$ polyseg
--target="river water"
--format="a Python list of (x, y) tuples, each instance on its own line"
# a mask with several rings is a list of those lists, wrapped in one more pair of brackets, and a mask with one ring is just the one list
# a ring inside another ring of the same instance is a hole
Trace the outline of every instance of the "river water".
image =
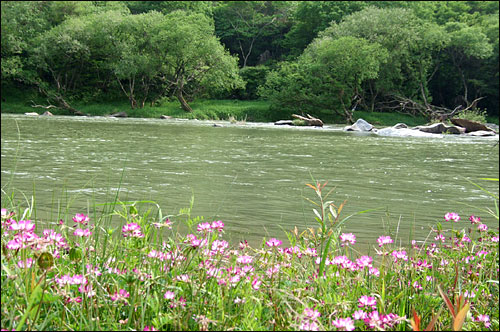
[[(69, 117), (32, 117), (21, 115), (1, 114), (1, 188), (8, 194), (14, 192), (17, 200), (24, 200), (22, 193), (30, 198), (35, 190), (38, 219), (47, 220), (51, 209), (64, 198), (70, 205), (69, 214), (86, 213), (91, 201), (103, 203), (120, 187), (119, 200), (153, 200), (159, 204), (164, 214), (177, 214), (181, 208), (189, 206), (190, 199), (194, 195), (193, 215), (204, 216), (206, 221), (223, 220), (228, 236), (234, 242), (244, 239), (258, 245), (264, 236), (286, 239), (282, 229), (289, 230), (296, 226), (300, 231), (317, 226), (311, 204), (304, 197), (314, 199), (314, 193), (305, 183), (312, 183), (311, 176), (322, 182), (329, 181), (325, 190), (336, 187), (330, 198), (338, 205), (347, 199), (341, 218), (364, 210), (377, 209), (351, 217), (345, 225), (344, 232), (353, 232), (361, 246), (374, 245), (377, 237), (392, 232), (405, 245), (409, 238), (423, 240), (429, 234), (429, 226), (441, 221), (446, 212), (458, 212), (465, 226), (469, 214), (479, 215), (485, 223), (497, 229), (499, 223), (480, 209), (494, 208), (492, 198), (466, 180), (470, 180), (498, 195), (498, 182), (480, 180), (480, 178), (499, 178), (499, 147), (493, 139), (439, 135), (429, 138), (380, 137), (375, 135), (342, 132), (341, 127), (309, 128), (285, 127), (254, 123), (240, 124), (223, 123), (223, 127), (212, 127), (213, 121), (198, 121)], [(6, 196), (2, 192), (2, 208)]]

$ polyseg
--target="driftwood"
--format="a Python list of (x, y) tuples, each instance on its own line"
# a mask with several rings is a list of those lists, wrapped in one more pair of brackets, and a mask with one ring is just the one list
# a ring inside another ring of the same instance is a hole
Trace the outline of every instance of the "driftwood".
[(316, 126), (323, 127), (324, 123), (320, 119), (312, 117), (311, 115), (307, 114), (308, 117), (307, 118), (296, 114), (292, 114), (292, 117), (305, 121), (309, 126)]
[(49, 104), (48, 106), (38, 105), (33, 102), (33, 100), (31, 100), (32, 104), (31, 107), (36, 108), (45, 108), (43, 109), (57, 108), (57, 106)]

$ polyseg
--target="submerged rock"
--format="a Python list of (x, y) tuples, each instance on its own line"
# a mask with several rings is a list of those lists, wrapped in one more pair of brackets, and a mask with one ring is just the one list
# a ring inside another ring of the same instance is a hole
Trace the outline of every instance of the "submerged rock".
[(431, 125), (425, 126), (418, 126), (412, 129), (428, 133), (439, 134), (445, 133), (454, 134), (461, 134), (465, 133), (465, 129), (461, 127), (455, 126), (448, 126), (443, 123), (436, 123)]
[(450, 120), (454, 125), (459, 126), (465, 128), (466, 133), (478, 131), (494, 131), (494, 129), (488, 127), (478, 122), (464, 119), (452, 119)]
[(24, 114), (24, 115), (33, 116), (38, 116), (39, 114), (35, 112), (27, 112), (25, 113)]
[(127, 113), (125, 112), (119, 112), (115, 113), (109, 116), (112, 117), (127, 117)]
[(160, 119), (172, 119), (172, 116), (162, 115), (161, 114)]
[(359, 118), (354, 124), (350, 126), (346, 126), (344, 129), (344, 131), (370, 131), (375, 127), (363, 119)]
[(274, 125), (288, 125), (293, 126), (294, 124), (292, 120), (279, 120), (274, 123)]
[(46, 116), (53, 116), (53, 115), (50, 111), (46, 111), (41, 115)]
[(477, 130), (479, 131), (475, 131), (468, 133), (467, 133), (464, 135), (471, 136), (481, 137), (484, 136), (496, 136), (496, 133), (493, 131)]
[(378, 135), (382, 136), (403, 137), (436, 137), (437, 135), (407, 128), (399, 128), (399, 129), (392, 127), (388, 127), (383, 129), (375, 130), (371, 130)]

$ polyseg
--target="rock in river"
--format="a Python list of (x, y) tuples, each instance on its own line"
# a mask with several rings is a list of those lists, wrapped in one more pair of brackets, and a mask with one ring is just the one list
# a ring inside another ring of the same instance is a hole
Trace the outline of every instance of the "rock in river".
[(374, 128), (373, 125), (362, 119), (358, 119), (354, 124), (350, 126), (346, 126), (344, 129), (344, 131), (370, 131)]

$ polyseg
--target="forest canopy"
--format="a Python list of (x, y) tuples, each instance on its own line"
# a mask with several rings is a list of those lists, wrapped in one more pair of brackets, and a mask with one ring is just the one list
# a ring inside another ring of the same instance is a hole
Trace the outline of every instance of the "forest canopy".
[(499, 40), (499, 3), (493, 1), (196, 1), (1, 1), (1, 51), (2, 91), (12, 87), (37, 93), (49, 102), (71, 110), (72, 101), (126, 99), (133, 109), (155, 104), (167, 99), (177, 99), (184, 110), (190, 112), (189, 102), (196, 98), (215, 99), (267, 99), (273, 112), (293, 111), (314, 114), (323, 109), (351, 121), (354, 110), (377, 112), (399, 112), (429, 116), (436, 110), (472, 107), (498, 116), (499, 84), (498, 68)]

